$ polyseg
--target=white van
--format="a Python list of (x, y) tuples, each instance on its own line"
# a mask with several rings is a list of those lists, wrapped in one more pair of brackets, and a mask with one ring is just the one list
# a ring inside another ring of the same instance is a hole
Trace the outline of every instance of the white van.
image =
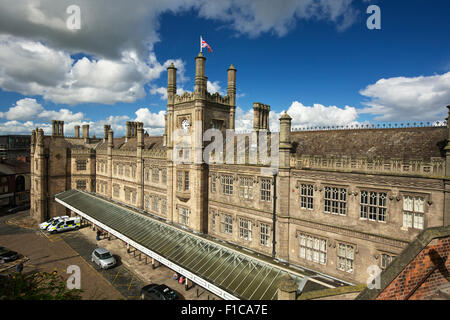
[(44, 222), (39, 225), (41, 230), (45, 230), (51, 225), (55, 222), (59, 221), (60, 220), (67, 219), (70, 217), (68, 216), (59, 216), (51, 218), (50, 219)]
[(76, 229), (80, 228), (81, 224), (81, 218), (79, 217), (70, 217), (72, 218), (67, 218), (58, 222), (59, 223), (53, 224), (46, 229), (50, 233), (54, 233), (59, 232)]

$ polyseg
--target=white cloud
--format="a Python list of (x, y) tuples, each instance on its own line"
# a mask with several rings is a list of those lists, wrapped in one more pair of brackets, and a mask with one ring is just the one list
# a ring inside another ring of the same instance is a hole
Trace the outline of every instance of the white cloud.
[(140, 108), (135, 112), (136, 116), (136, 117), (135, 121), (142, 122), (143, 122), (144, 126), (144, 128), (164, 128), (165, 124), (164, 116), (166, 111), (162, 110), (157, 113), (153, 113), (147, 108)]
[(300, 102), (294, 101), (288, 109), (287, 112), (292, 118), (292, 127), (304, 127), (327, 126), (344, 126), (358, 123), (356, 121), (358, 116), (356, 108), (350, 106), (346, 106), (343, 108), (339, 108), (336, 106), (326, 106), (319, 104), (315, 104), (312, 106), (305, 106)]
[[(152, 80), (158, 79), (172, 61), (178, 69), (178, 78), (182, 85), (186, 80), (183, 62), (178, 59), (159, 63), (153, 51), (153, 45), (160, 40), (158, 32), (160, 16), (168, 12), (174, 14), (196, 12), (200, 17), (220, 21), (234, 29), (238, 33), (253, 37), (268, 32), (282, 36), (291, 30), (298, 19), (313, 19), (331, 21), (340, 28), (352, 21), (347, 17), (352, 10), (352, 0), (291, 0), (277, 1), (223, 0), (219, 1), (203, 0), (134, 0), (132, 4), (117, 0), (75, 1), (81, 10), (81, 29), (77, 31), (67, 29), (66, 21), (69, 16), (66, 12), (67, 7), (74, 4), (72, 0), (32, 0), (28, 1), (2, 0), (0, 6), (0, 88), (26, 95), (40, 95), (46, 100), (73, 105), (80, 103), (94, 103), (113, 104), (117, 102), (133, 102), (146, 96), (145, 85), (150, 84), (151, 93), (165, 96), (161, 89), (151, 85)], [(75, 61), (70, 55), (83, 52), (91, 57)], [(209, 83), (209, 90), (222, 92), (218, 81)]]
[(252, 109), (245, 111), (240, 107), (238, 107), (240, 106), (236, 107), (235, 120), (235, 127), (236, 131), (248, 131), (253, 129), (253, 109)]
[[(167, 100), (167, 88), (165, 87), (154, 87), (150, 89), (150, 93), (156, 95), (154, 94), (159, 94), (162, 101), (163, 100)], [(185, 91), (186, 92), (183, 88), (177, 88), (177, 93), (178, 95), (182, 95)]]
[[(355, 108), (348, 106), (341, 108), (334, 106), (329, 106), (327, 107), (320, 104), (315, 104), (312, 106), (305, 106), (300, 102), (294, 101), (286, 112), (292, 117), (292, 128), (307, 127), (341, 126), (360, 124), (357, 120), (358, 114)], [(237, 131), (248, 131), (253, 129), (253, 109), (246, 111), (239, 107), (236, 107), (236, 119), (235, 126)], [(269, 119), (270, 131), (279, 131), (279, 119), (284, 111), (278, 113), (270, 110)]]
[(60, 109), (59, 111), (49, 110), (44, 109), (35, 99), (29, 98), (23, 98), (25, 99), (18, 100), (15, 105), (5, 112), (0, 112), (0, 118), (5, 118), (8, 120), (29, 120), (38, 119), (42, 121), (50, 121), (56, 119), (66, 121), (81, 121), (84, 116), (82, 112), (74, 113), (67, 109)]
[(180, 60), (169, 60), (162, 64), (158, 62), (153, 52), (149, 54), (147, 61), (141, 61), (135, 51), (124, 51), (120, 60), (98, 59), (88, 59), (87, 57), (74, 61), (68, 52), (58, 51), (45, 46), (41, 43), (3, 35), (0, 39), (0, 86), (3, 90), (19, 92), (24, 95), (42, 95), (44, 99), (59, 103), (64, 103), (72, 105), (80, 103), (94, 103), (113, 104), (117, 102), (133, 102), (146, 96), (144, 85), (158, 78), (172, 62), (180, 69), (180, 76), (184, 80), (184, 63)]
[(369, 98), (370, 100), (362, 103), (368, 107), (361, 110), (360, 113), (366, 113), (375, 115), (375, 120), (390, 121), (403, 121), (401, 120), (417, 121), (442, 120), (447, 112), (446, 107), (450, 101), (450, 72), (441, 75), (410, 77), (396, 77), (378, 80), (375, 84), (368, 85), (365, 89), (361, 90), (360, 94)]
[(216, 92), (223, 96), (226, 95), (222, 90), (221, 86), (219, 85), (219, 81), (216, 81), (212, 82), (208, 80), (207, 81), (207, 91), (212, 94), (216, 93)]
[[(353, 7), (352, 0), (283, 0), (277, 1), (263, 0), (133, 0), (131, 4), (120, 0), (57, 0), (30, 0), (26, 1), (2, 0), (0, 4), (0, 33), (44, 41), (52, 48), (74, 52), (83, 52), (113, 59), (120, 59), (123, 51), (136, 51), (142, 60), (160, 38), (158, 33), (161, 15), (167, 13), (177, 14), (195, 12), (201, 17), (222, 22), (233, 29), (238, 33), (254, 37), (264, 33), (274, 33), (282, 37), (295, 26), (297, 20), (307, 20), (312, 19), (334, 23), (338, 29), (344, 29), (354, 23), (356, 11)], [(76, 31), (70, 30), (66, 27), (66, 20), (70, 17), (66, 12), (67, 7), (74, 4), (79, 5), (81, 12), (81, 29)]]
[(7, 112), (0, 113), (0, 118), (5, 118), (8, 120), (24, 120), (33, 119), (37, 115), (45, 109), (34, 99), (28, 98), (17, 101), (15, 106), (10, 108)]
[(249, 35), (251, 37), (256, 37), (263, 33), (270, 32), (282, 36), (288, 33), (291, 29), (295, 27), (297, 20), (306, 20), (313, 19), (333, 22), (339, 30), (345, 29), (355, 22), (357, 12), (352, 6), (352, 0), (282, 0), (278, 1), (266, 0), (252, 1), (254, 0), (224, 0), (222, 1), (203, 1), (198, 6), (200, 16), (211, 19), (215, 19), (228, 22), (232, 28), (241, 34)]
[(35, 127), (34, 123), (31, 121), (21, 122), (14, 120), (13, 121), (9, 121), (0, 124), (0, 133), (3, 134), (31, 134), (31, 131), (36, 128)]
[(43, 128), (45, 134), (51, 134), (51, 120), (60, 120), (64, 121), (64, 131), (66, 136), (74, 136), (74, 126), (77, 125), (89, 124), (89, 130), (91, 136), (103, 137), (105, 124), (109, 124), (117, 137), (123, 136), (126, 131), (126, 121), (138, 121), (144, 123), (144, 129), (150, 134), (163, 134), (165, 124), (164, 117), (165, 111), (162, 110), (157, 113), (153, 113), (147, 108), (140, 108), (135, 113), (137, 118), (133, 119), (126, 115), (109, 116), (104, 119), (95, 121), (89, 120), (82, 112), (74, 113), (68, 109), (50, 110), (46, 109), (34, 99), (27, 98), (16, 101), (18, 102), (6, 112), (0, 113), (0, 117), (9, 121), (0, 122), (0, 133), (5, 134), (14, 134), (12, 133), (29, 134), (36, 127)]

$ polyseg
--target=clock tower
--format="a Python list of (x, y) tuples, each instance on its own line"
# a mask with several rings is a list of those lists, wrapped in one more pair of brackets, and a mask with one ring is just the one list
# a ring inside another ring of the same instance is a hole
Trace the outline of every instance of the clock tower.
[(207, 129), (214, 128), (221, 130), (225, 134), (225, 129), (234, 129), (235, 123), (236, 70), (232, 65), (228, 70), (228, 81), (227, 96), (222, 96), (218, 93), (211, 94), (207, 90), (207, 78), (205, 74), (205, 66), (206, 58), (200, 53), (195, 59), (195, 87), (193, 92), (186, 92), (181, 95), (176, 94), (176, 69), (173, 63), (168, 67), (167, 110), (165, 133), (167, 156), (167, 172), (168, 176), (167, 193), (167, 220), (197, 232), (206, 233), (208, 229), (208, 198), (209, 170), (208, 165), (203, 158), (203, 151), (208, 142), (203, 142), (203, 134)]

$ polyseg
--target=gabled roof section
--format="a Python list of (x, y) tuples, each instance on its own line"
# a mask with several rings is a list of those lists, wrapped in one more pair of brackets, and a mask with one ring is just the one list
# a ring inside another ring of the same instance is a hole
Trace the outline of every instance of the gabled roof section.
[(441, 227), (434, 227), (423, 230), (417, 237), (417, 238), (406, 247), (399, 256), (397, 256), (387, 268), (380, 273), (380, 289), (375, 288), (371, 289), (367, 288), (357, 296), (356, 300), (375, 300), (400, 274), (418, 255), (433, 239), (446, 237), (450, 236), (450, 226), (445, 226)]

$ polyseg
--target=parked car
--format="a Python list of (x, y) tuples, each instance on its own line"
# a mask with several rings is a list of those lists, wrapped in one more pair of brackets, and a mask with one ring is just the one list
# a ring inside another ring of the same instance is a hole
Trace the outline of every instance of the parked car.
[(99, 267), (103, 269), (107, 269), (112, 267), (116, 265), (116, 260), (114, 257), (107, 249), (103, 248), (97, 248), (92, 252), (91, 257), (91, 261), (98, 265)]
[(59, 217), (54, 217), (44, 222), (39, 225), (41, 230), (45, 230), (51, 225), (55, 222), (60, 220), (67, 219), (70, 217), (68, 216), (57, 216)]
[(60, 220), (56, 221), (50, 225), (47, 229), (48, 233), (53, 233), (65, 231), (72, 230), (80, 228), (81, 224), (81, 218), (79, 217), (75, 217), (71, 218), (67, 218)]
[(173, 289), (164, 284), (149, 284), (141, 289), (141, 300), (177, 300), (178, 296)]
[(17, 212), (26, 210), (30, 208), (30, 206), (28, 205), (24, 205), (22, 206), (16, 206), (9, 209), (7, 211), (8, 214), (16, 213)]
[(18, 253), (12, 250), (8, 249), (4, 247), (0, 247), (0, 263), (4, 263), (13, 261), (17, 260), (19, 256)]

